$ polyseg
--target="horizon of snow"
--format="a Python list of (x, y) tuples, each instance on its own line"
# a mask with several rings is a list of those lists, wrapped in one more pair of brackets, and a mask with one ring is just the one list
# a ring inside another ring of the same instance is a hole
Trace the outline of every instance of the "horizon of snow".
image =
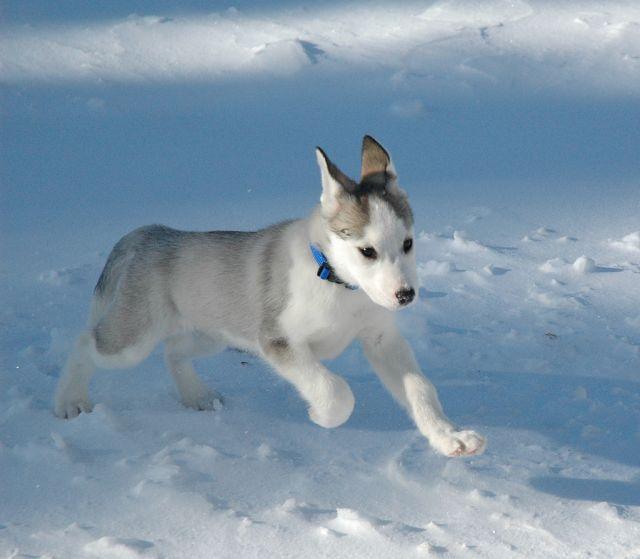
[[(4, 24), (0, 41), (0, 81), (7, 84), (73, 82), (133, 82), (216, 81), (247, 76), (288, 76), (310, 68), (338, 72), (384, 68), (392, 73), (391, 80), (397, 87), (420, 86), (442, 94), (515, 86), (523, 92), (552, 92), (582, 96), (586, 89), (593, 95), (618, 95), (636, 97), (640, 94), (640, 6), (627, 2), (608, 3), (605, 11), (598, 2), (548, 4), (539, 0), (496, 0), (480, 4), (472, 0), (442, 0), (428, 6), (415, 2), (400, 5), (357, 3), (316, 7), (265, 9), (260, 11), (229, 8), (220, 12), (183, 15), (133, 15), (123, 18), (65, 24), (41, 23), (36, 25)], [(399, 114), (412, 115), (422, 109), (411, 100), (394, 108)]]

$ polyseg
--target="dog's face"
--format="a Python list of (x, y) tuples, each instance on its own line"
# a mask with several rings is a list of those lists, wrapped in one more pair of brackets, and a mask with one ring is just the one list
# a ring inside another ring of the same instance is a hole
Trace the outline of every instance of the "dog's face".
[(396, 172), (388, 154), (381, 145), (368, 135), (363, 142), (361, 182), (357, 184), (341, 172), (318, 147), (317, 156), (322, 175), (323, 191), (321, 199), (322, 213), (326, 223), (330, 242), (331, 264), (342, 279), (358, 286), (376, 303), (392, 310), (408, 305), (414, 300), (417, 281), (416, 265), (413, 244), (413, 218), (406, 193), (398, 186)]

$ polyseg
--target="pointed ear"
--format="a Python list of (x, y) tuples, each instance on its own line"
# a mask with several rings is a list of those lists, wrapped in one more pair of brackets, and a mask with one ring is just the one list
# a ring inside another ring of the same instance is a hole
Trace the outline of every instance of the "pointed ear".
[(397, 174), (389, 154), (382, 146), (382, 145), (369, 135), (365, 135), (363, 139), (362, 148), (361, 180), (368, 175), (385, 172), (395, 178)]
[(347, 193), (353, 192), (357, 186), (355, 182), (344, 174), (340, 169), (332, 163), (321, 148), (317, 147), (316, 152), (317, 161), (321, 172), (322, 188), (321, 203), (324, 216), (332, 216), (336, 214), (340, 206), (340, 197)]

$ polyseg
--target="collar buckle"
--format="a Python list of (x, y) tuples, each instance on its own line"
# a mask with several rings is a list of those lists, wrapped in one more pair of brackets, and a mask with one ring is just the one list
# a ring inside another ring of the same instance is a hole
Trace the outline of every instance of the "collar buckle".
[(343, 285), (346, 289), (355, 290), (359, 287), (347, 283), (338, 277), (322, 251), (317, 246), (310, 242), (310, 249), (315, 260), (319, 267), (317, 271), (317, 275), (320, 279)]

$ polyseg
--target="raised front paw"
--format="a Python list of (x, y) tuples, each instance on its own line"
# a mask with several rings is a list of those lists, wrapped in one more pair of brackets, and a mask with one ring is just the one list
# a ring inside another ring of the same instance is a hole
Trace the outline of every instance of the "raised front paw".
[(315, 388), (309, 411), (309, 417), (315, 423), (326, 428), (333, 428), (343, 424), (348, 420), (354, 408), (355, 403), (355, 399), (349, 385), (340, 377), (336, 375), (330, 375), (320, 380)]
[(474, 431), (470, 430), (465, 430), (455, 431), (456, 430), (439, 434), (430, 438), (431, 445), (439, 452), (450, 457), (457, 457), (478, 455), (485, 451), (486, 443), (486, 439)]

